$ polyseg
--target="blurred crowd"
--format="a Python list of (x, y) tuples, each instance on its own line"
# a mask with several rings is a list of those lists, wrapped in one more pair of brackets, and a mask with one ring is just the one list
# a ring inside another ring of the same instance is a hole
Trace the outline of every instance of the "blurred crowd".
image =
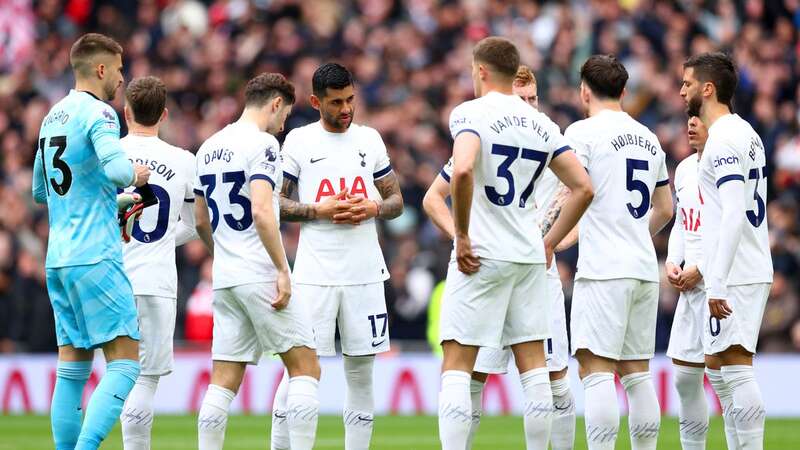
[[(470, 74), (471, 47), (488, 34), (512, 38), (537, 77), (541, 107), (563, 128), (583, 116), (577, 93), (579, 65), (592, 53), (613, 53), (622, 59), (630, 74), (624, 105), (627, 111), (656, 132), (672, 169), (691, 152), (687, 144), (684, 105), (678, 94), (683, 62), (688, 55), (720, 48), (733, 54), (741, 77), (735, 101), (736, 111), (752, 124), (763, 139), (767, 153), (770, 188), (768, 215), (776, 275), (763, 324), (760, 348), (766, 351), (800, 351), (800, 301), (798, 288), (800, 248), (800, 58), (800, 0), (564, 0), (560, 1), (438, 0), (140, 0), (5, 0), (0, 7), (0, 290), (0, 351), (54, 351), (53, 320), (45, 287), (43, 263), (48, 228), (46, 210), (33, 204), (30, 192), (31, 169), (40, 122), (52, 103), (64, 96), (73, 83), (68, 60), (69, 46), (86, 30), (109, 34), (124, 44), (125, 79), (151, 74), (162, 78), (169, 89), (169, 119), (162, 129), (162, 139), (195, 152), (204, 139), (238, 117), (244, 82), (263, 71), (281, 71), (295, 83), (299, 99), (286, 125), (287, 130), (319, 119), (307, 101), (312, 73), (321, 62), (336, 60), (351, 68), (358, 83), (355, 121), (377, 128), (386, 142), (394, 168), (400, 178), (407, 210), (401, 218), (380, 225), (384, 251), (392, 276), (386, 287), (394, 339), (424, 340), (428, 299), (434, 286), (444, 278), (450, 247), (422, 213), (421, 198), (452, 150), (446, 122), (453, 107), (473, 96)], [(210, 331), (210, 262), (202, 245), (194, 241), (179, 249), (179, 312), (176, 338), (188, 342), (204, 342)], [(657, 348), (665, 350), (678, 293), (663, 282)], [(577, 251), (562, 253), (560, 265), (569, 303)], [(294, 223), (282, 225), (289, 258), (294, 255), (299, 229)], [(661, 258), (666, 254), (666, 230), (655, 241)], [(121, 113), (121, 91), (112, 105)]]

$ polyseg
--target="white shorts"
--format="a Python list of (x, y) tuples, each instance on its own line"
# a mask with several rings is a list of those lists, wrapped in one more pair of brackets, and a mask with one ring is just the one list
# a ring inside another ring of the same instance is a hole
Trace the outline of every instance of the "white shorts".
[[(549, 270), (546, 277), (548, 296), (551, 300), (550, 319), (550, 327), (551, 337), (545, 340), (546, 361), (549, 371), (557, 372), (566, 368), (568, 364), (569, 352), (565, 313), (564, 294), (560, 278), (556, 272), (554, 277)], [(474, 368), (475, 372), (498, 374), (507, 373), (512, 354), (510, 347), (506, 347), (502, 349), (496, 349), (488, 347), (480, 347)]]
[(139, 351), (139, 357), (142, 375), (157, 376), (167, 375), (173, 371), (173, 340), (176, 317), (176, 299), (167, 297), (140, 295), (136, 295), (135, 298), (140, 332)]
[(707, 306), (704, 310), (705, 353), (712, 355), (719, 353), (734, 345), (740, 345), (750, 352), (755, 354), (762, 319), (771, 286), (771, 282), (745, 285), (729, 286), (727, 302), (733, 312), (728, 318), (720, 320), (710, 317), (710, 312)]
[(245, 362), (256, 365), (261, 357), (262, 353), (281, 354), (295, 347), (305, 346), (314, 349), (313, 331), (310, 320), (301, 303), (296, 300), (294, 292), (287, 307), (281, 310), (274, 309), (271, 304), (277, 293), (276, 282), (247, 284), (214, 290), (212, 359), (219, 361)]
[(707, 315), (708, 305), (704, 288), (700, 285), (691, 290), (680, 293), (676, 310), (674, 315), (667, 352), (667, 357), (691, 363), (704, 363), (704, 330), (707, 326)]
[(386, 352), (390, 349), (387, 309), (385, 299), (384, 282), (359, 285), (330, 286), (299, 284), (293, 286), (295, 296), (301, 301), (312, 317), (318, 356), (336, 356), (335, 339), (337, 324), (341, 341), (342, 353), (349, 356), (363, 356)]
[(573, 295), (571, 321), (572, 355), (579, 349), (587, 349), (596, 355), (616, 360), (641, 360), (650, 359), (654, 356), (656, 320), (659, 294), (659, 283), (635, 279), (621, 279), (599, 280), (580, 279), (575, 281)]
[(482, 258), (480, 268), (476, 274), (466, 275), (459, 271), (455, 261), (450, 261), (445, 288), (441, 303), (440, 341), (454, 340), (463, 345), (491, 347), (497, 349), (520, 343), (548, 339), (550, 324), (549, 318), (550, 304), (547, 294), (546, 269), (544, 264), (523, 264)]

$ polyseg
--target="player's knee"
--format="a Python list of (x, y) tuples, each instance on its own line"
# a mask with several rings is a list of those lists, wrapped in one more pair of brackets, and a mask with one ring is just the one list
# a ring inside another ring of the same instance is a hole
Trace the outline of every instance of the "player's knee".
[(102, 346), (105, 358), (109, 361), (119, 359), (139, 360), (139, 342), (127, 336), (118, 336)]
[(488, 378), (488, 374), (487, 373), (477, 372), (473, 372), (472, 375), (472, 379), (481, 383), (485, 383), (486, 382)]
[(246, 364), (244, 363), (221, 361), (213, 361), (210, 384), (219, 386), (229, 390), (237, 394), (242, 381), (246, 368)]
[(722, 366), (723, 365), (752, 365), (753, 354), (740, 345), (733, 345), (718, 354)]
[(646, 372), (649, 372), (649, 360), (633, 360), (631, 361), (620, 361), (616, 363), (617, 368), (617, 372), (621, 378), (622, 377), (631, 374)]
[(290, 377), (303, 376), (309, 376), (319, 380), (321, 375), (321, 370), (316, 353), (312, 348), (304, 347), (293, 347), (281, 356), (283, 360)]

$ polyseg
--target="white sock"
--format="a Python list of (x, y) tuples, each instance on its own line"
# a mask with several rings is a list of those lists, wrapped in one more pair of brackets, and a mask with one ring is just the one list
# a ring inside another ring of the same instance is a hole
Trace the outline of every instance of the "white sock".
[(614, 450), (619, 427), (619, 410), (614, 375), (606, 372), (596, 372), (583, 378), (585, 394), (585, 416), (587, 443), (589, 450)]
[(568, 377), (564, 377), (550, 382), (554, 407), (551, 432), (551, 445), (553, 450), (572, 450), (574, 445), (576, 421), (574, 398), (570, 388)]
[(760, 389), (755, 379), (752, 366), (744, 365), (722, 366), (721, 371), (724, 380), (731, 390), (733, 397), (733, 415), (740, 445), (742, 450), (763, 450), (763, 444), (765, 409)]
[(150, 450), (151, 432), (153, 420), (153, 401), (160, 376), (140, 375), (137, 379), (124, 405), (120, 418), (124, 450)]
[(439, 407), (438, 412), (439, 434), (443, 450), (465, 450), (472, 420), (470, 390), (470, 374), (462, 371), (449, 370), (442, 373), (441, 378), (441, 390), (439, 394)]
[(271, 444), (271, 450), (290, 450), (289, 433), (287, 414), (287, 402), (289, 383), (289, 378), (288, 371), (285, 369), (283, 375), (275, 394), (272, 411), (272, 421), (270, 442)]
[(289, 380), (287, 400), (290, 447), (293, 450), (311, 450), (314, 444), (316, 433), (319, 412), (318, 389), (318, 380), (309, 376), (296, 376)]
[(673, 365), (675, 386), (679, 396), (679, 430), (682, 450), (704, 450), (708, 428), (708, 407), (705, 396), (704, 383), (705, 368), (701, 367), (694, 367), (679, 365)]
[(467, 442), (466, 449), (471, 450), (475, 434), (476, 434), (479, 427), (482, 413), (482, 396), (484, 385), (484, 383), (474, 379), (470, 379), (470, 395), (472, 411), (471, 420)]
[(210, 384), (204, 398), (199, 412), (198, 421), (198, 446), (199, 450), (221, 450), (223, 447), (224, 438), (228, 415), (228, 410), (231, 402), (235, 396), (234, 392), (221, 386)]
[(373, 427), (374, 411), (373, 388), (373, 375), (374, 355), (354, 357), (343, 356), (345, 376), (347, 385), (343, 415), (345, 431), (345, 450), (369, 450)]
[(530, 450), (535, 449), (546, 449), (549, 442), (553, 411), (553, 399), (550, 386), (549, 370), (545, 367), (530, 370), (520, 375), (521, 384), (526, 400), (524, 411), (524, 428), (526, 439), (526, 448)]
[(733, 397), (731, 389), (724, 380), (720, 370), (706, 368), (706, 373), (721, 403), (727, 446), (728, 450), (741, 450), (733, 414)]
[(629, 409), (628, 418), (632, 450), (656, 450), (661, 417), (660, 407), (650, 372), (639, 372), (625, 375), (620, 380), (627, 394)]

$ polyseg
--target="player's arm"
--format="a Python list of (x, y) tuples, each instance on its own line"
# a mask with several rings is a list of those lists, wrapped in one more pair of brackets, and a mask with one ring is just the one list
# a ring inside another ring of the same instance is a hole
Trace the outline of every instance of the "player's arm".
[(727, 287), (727, 281), (745, 224), (746, 208), (743, 200), (745, 196), (744, 192), (745, 188), (744, 177), (740, 175), (735, 178), (722, 178), (717, 181), (722, 208), (720, 223), (724, 225), (720, 227), (716, 254), (706, 278), (710, 312), (712, 316), (720, 319), (727, 318), (732, 311), (726, 301), (728, 296)]
[(398, 178), (394, 171), (390, 171), (389, 173), (374, 182), (377, 189), (381, 196), (381, 200), (373, 202), (377, 209), (375, 217), (386, 220), (390, 220), (399, 217), (402, 213), (404, 208), (404, 204)]
[[(551, 203), (547, 208), (545, 217), (540, 226), (542, 231), (542, 236), (546, 235), (558, 217), (571, 192), (570, 189), (559, 182), (559, 190), (555, 195)], [(560, 252), (569, 248), (576, 244), (578, 239), (578, 225), (576, 225), (554, 249), (555, 252)]]
[(675, 288), (680, 289), (679, 278), (681, 274), (682, 270), (680, 266), (684, 260), (684, 226), (680, 221), (676, 219), (670, 232), (668, 243), (668, 252), (665, 264), (666, 272), (669, 283)]
[(651, 236), (657, 234), (672, 219), (674, 210), (673, 205), (673, 201), (671, 189), (668, 183), (657, 186), (654, 191), (652, 201), (653, 206), (649, 220), (649, 229)]
[(456, 251), (456, 256), (460, 272), (467, 274), (476, 273), (480, 265), (478, 258), (472, 251), (469, 235), (469, 223), (474, 185), (474, 167), (481, 145), (480, 138), (477, 133), (467, 131), (459, 133), (455, 138), (453, 152), (453, 173), (451, 179), (451, 198), (453, 210)]
[(195, 204), (195, 208), (194, 212), (195, 216), (195, 228), (200, 239), (205, 245), (212, 256), (214, 255), (214, 246), (211, 223), (209, 212), (205, 198), (200, 190), (196, 191)]
[(184, 200), (179, 216), (180, 220), (176, 224), (176, 246), (180, 246), (199, 237), (195, 224), (195, 202), (194, 198), (188, 198)]
[(423, 208), (435, 226), (452, 240), (455, 234), (453, 219), (446, 203), (446, 199), (450, 194), (450, 186), (447, 180), (441, 174), (436, 177), (423, 198)]
[(273, 191), (273, 186), (269, 180), (257, 178), (250, 180), (250, 188), (253, 218), (257, 233), (272, 262), (278, 271), (277, 289), (278, 293), (277, 297), (271, 304), (277, 309), (282, 309), (287, 306), (291, 295), (290, 271), (280, 233), (279, 225), (276, 219), (272, 201)]
[(570, 151), (560, 151), (552, 160), (549, 167), (564, 185), (571, 191), (558, 216), (551, 228), (544, 237), (544, 241), (548, 266), (550, 265), (555, 248), (577, 224), (580, 218), (588, 207), (594, 196), (590, 178), (574, 153)]
[[(115, 113), (104, 110), (102, 115), (98, 114), (88, 131), (88, 136), (92, 144), (101, 166), (107, 178), (118, 187), (126, 187), (134, 185), (138, 187), (146, 184), (149, 178), (149, 169), (138, 164), (134, 165), (129, 161), (120, 143), (119, 134), (119, 128)], [(113, 113), (113, 119), (109, 118)]]
[(39, 204), (45, 204), (47, 200), (47, 188), (42, 165), (42, 156), (40, 152), (44, 152), (40, 148), (36, 153), (34, 160), (32, 187), (32, 194), (35, 202)]

